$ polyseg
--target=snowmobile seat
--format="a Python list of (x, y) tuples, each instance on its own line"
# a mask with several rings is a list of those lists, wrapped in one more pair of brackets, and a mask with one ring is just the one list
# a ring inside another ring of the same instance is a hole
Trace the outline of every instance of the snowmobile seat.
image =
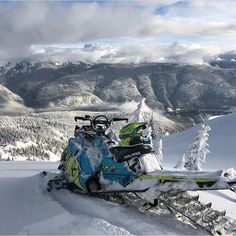
[(138, 145), (126, 146), (115, 146), (110, 148), (109, 150), (112, 155), (116, 160), (118, 162), (123, 162), (128, 160), (134, 157), (139, 157), (144, 154), (147, 154), (153, 152), (152, 149), (153, 148), (149, 145), (141, 144), (136, 144)]

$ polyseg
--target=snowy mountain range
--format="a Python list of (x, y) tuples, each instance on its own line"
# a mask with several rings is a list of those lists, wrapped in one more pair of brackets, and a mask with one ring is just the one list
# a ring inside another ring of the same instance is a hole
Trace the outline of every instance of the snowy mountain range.
[(15, 94), (4, 86), (2, 85), (0, 85), (0, 104), (1, 104), (9, 102), (23, 103), (23, 101), (20, 96), (19, 96)]
[(209, 61), (210, 65), (215, 66), (220, 68), (229, 69), (236, 69), (236, 52), (234, 51), (232, 51), (230, 52), (218, 55), (214, 60), (213, 58), (210, 62)]
[[(185, 65), (164, 63), (130, 64), (97, 64), (75, 63), (41, 62), (33, 63), (26, 61), (13, 65), (10, 63), (4, 66), (0, 67), (0, 82), (1, 88), (7, 89), (14, 93), (27, 107), (36, 108), (73, 107), (81, 107), (102, 104), (118, 104), (133, 101), (138, 101), (143, 97), (147, 98), (146, 102), (151, 108), (164, 110), (181, 108), (184, 109), (225, 109), (236, 105), (236, 70), (232, 69), (223, 69), (216, 66)], [(4, 94), (3, 89), (0, 89), (0, 98)], [(1, 104), (7, 102), (5, 101), (0, 100)]]

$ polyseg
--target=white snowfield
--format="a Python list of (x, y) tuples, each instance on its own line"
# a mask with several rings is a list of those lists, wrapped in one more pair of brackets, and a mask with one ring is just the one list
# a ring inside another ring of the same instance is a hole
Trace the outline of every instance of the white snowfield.
[(46, 189), (47, 178), (38, 173), (43, 170), (55, 171), (58, 163), (27, 161), (29, 162), (0, 162), (0, 235), (15, 234), (56, 234), (103, 235), (151, 235), (186, 235), (207, 234), (203, 231), (194, 229), (192, 226), (184, 224), (178, 221), (172, 215), (162, 215), (155, 217), (139, 213), (134, 210), (130, 209), (105, 201), (105, 200), (72, 193), (66, 190), (51, 191), (49, 194)]
[[(209, 146), (210, 154), (207, 155), (205, 165), (203, 166), (205, 170), (212, 170), (232, 168), (236, 169), (236, 113), (232, 113), (232, 114), (219, 117), (212, 120), (207, 121), (205, 125), (210, 125), (211, 129), (209, 132), (209, 137), (208, 142)], [(163, 155), (164, 157), (163, 166), (174, 167), (187, 149), (189, 145), (194, 139), (195, 134), (200, 127), (200, 125), (196, 125), (196, 126), (175, 135), (168, 136), (163, 139)]]

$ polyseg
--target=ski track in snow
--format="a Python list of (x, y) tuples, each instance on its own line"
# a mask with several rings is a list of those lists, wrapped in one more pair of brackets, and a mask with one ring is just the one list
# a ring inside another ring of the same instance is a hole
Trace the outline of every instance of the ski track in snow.
[[(139, 235), (149, 234), (156, 235), (163, 235), (204, 234), (205, 232), (201, 230), (196, 230), (190, 226), (177, 221), (173, 216), (163, 215), (153, 217), (152, 215), (138, 213), (137, 211), (108, 202), (102, 199), (80, 195), (65, 190), (53, 191), (49, 193), (46, 190), (47, 177), (44, 177), (38, 174), (41, 167), (42, 171), (45, 167), (54, 172), (53, 165), (43, 163), (27, 162), (28, 172), (24, 170), (26, 177), (22, 177), (23, 173), (19, 169), (23, 167), (22, 163), (16, 162), (3, 163), (3, 161), (0, 165), (0, 170), (7, 166), (12, 171), (1, 174), (0, 183), (0, 220), (0, 234), (78, 234), (83, 235), (87, 234), (108, 235), (128, 235), (132, 234)], [(33, 176), (30, 167), (35, 170)], [(20, 172), (20, 177), (17, 176)]]

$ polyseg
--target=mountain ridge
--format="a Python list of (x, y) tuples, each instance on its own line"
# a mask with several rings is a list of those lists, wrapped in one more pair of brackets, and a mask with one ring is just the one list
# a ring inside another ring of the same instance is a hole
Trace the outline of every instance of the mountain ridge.
[(41, 62), (33, 63), (25, 61), (5, 69), (0, 67), (0, 84), (20, 96), (23, 100), (25, 105), (34, 108), (42, 108), (62, 106), (63, 107), (72, 106), (79, 107), (83, 105), (91, 105), (105, 103), (121, 103), (133, 101), (138, 101), (143, 97), (147, 98), (146, 102), (151, 108), (164, 110), (181, 108), (182, 109), (195, 109), (222, 108), (235, 106), (236, 102), (236, 70), (232, 69), (224, 69), (216, 67), (203, 65), (185, 65), (170, 63), (117, 64), (105, 64), (67, 63), (61, 64), (54, 62)]

